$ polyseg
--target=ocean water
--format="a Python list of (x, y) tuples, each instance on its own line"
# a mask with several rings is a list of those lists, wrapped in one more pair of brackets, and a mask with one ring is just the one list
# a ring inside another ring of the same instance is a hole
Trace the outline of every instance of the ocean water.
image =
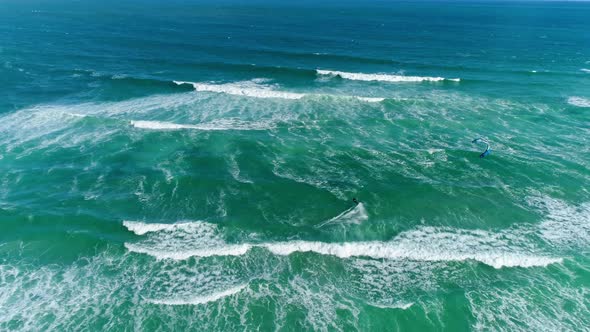
[[(590, 329), (590, 2), (543, 2), (245, 1), (149, 0), (97, 1), (1, 0), (0, 11), (0, 331), (12, 331), (582, 331)], [(471, 143), (477, 136), (488, 140), (494, 152), (481, 159), (482, 146)]]

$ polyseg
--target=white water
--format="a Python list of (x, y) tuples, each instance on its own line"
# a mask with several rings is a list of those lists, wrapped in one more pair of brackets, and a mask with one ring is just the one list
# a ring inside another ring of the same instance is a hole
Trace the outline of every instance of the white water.
[(245, 285), (241, 285), (217, 292), (206, 295), (198, 296), (182, 299), (148, 299), (147, 301), (155, 304), (174, 305), (194, 305), (205, 304), (210, 302), (214, 302), (226, 297), (236, 294), (240, 292), (248, 286), (246, 283)]
[(272, 86), (260, 84), (266, 82), (264, 79), (253, 79), (255, 80), (248, 81), (220, 84), (204, 83), (180, 81), (174, 81), (175, 84), (180, 85), (185, 84), (192, 85), (196, 91), (213, 92), (239, 96), (258, 98), (270, 98), (291, 100), (295, 100), (307, 97), (311, 97), (326, 96), (334, 98), (350, 98), (371, 103), (376, 103), (384, 101), (387, 98), (379, 97), (349, 96), (347, 95), (334, 95), (318, 93), (300, 93), (278, 90), (277, 90)]
[[(523, 267), (546, 266), (550, 264), (563, 262), (561, 258), (556, 258), (522, 254), (499, 250), (495, 252), (489, 252), (473, 250), (464, 250), (460, 245), (455, 248), (460, 251), (448, 250), (452, 248), (435, 248), (439, 243), (430, 243), (431, 247), (423, 247), (418, 243), (405, 243), (397, 244), (393, 242), (368, 242), (346, 243), (332, 243), (297, 241), (290, 242), (265, 244), (266, 248), (276, 255), (287, 255), (297, 252), (313, 252), (325, 255), (330, 255), (342, 258), (357, 257), (368, 257), (378, 259), (407, 259), (419, 261), (458, 261), (475, 260), (498, 269), (504, 267)], [(452, 241), (462, 241), (461, 237)]]
[(574, 106), (581, 107), (585, 108), (590, 107), (590, 99), (585, 98), (581, 97), (574, 96), (570, 97), (569, 97), (567, 101), (568, 103), (569, 104)]
[(426, 81), (435, 82), (447, 80), (452, 81), (458, 82), (461, 80), (459, 78), (447, 79), (443, 77), (431, 77), (413, 76), (409, 76), (386, 74), (376, 74), (354, 73), (338, 71), (327, 70), (323, 70), (317, 69), (316, 71), (318, 75), (337, 76), (348, 80), (369, 81), (397, 82), (422, 82)]
[(177, 130), (188, 129), (208, 131), (242, 130), (263, 130), (271, 128), (267, 123), (251, 123), (234, 120), (219, 120), (214, 122), (194, 125), (184, 124), (178, 124), (169, 122), (153, 121), (132, 121), (130, 122), (133, 127), (142, 129), (159, 130)]
[(333, 243), (300, 240), (279, 242), (229, 244), (224, 241), (215, 225), (204, 222), (174, 224), (170, 227), (159, 225), (150, 228), (149, 224), (141, 225), (127, 222), (126, 226), (136, 233), (146, 234), (149, 230), (162, 229), (143, 241), (132, 243), (125, 243), (125, 247), (132, 252), (147, 254), (159, 259), (170, 259), (181, 260), (194, 257), (229, 256), (243, 256), (253, 247), (265, 248), (275, 255), (288, 255), (298, 252), (310, 252), (342, 258), (359, 257), (368, 257), (376, 259), (410, 260), (421, 261), (460, 261), (475, 260), (498, 269), (504, 267), (528, 267), (543, 266), (563, 262), (562, 258), (531, 253), (526, 243), (518, 244), (520, 235), (507, 232), (492, 233), (485, 231), (475, 231), (447, 228), (425, 227), (402, 233), (390, 241), (368, 241)]
[(289, 99), (293, 100), (302, 98), (306, 96), (305, 94), (274, 90), (270, 87), (258, 84), (256, 81), (242, 82), (220, 84), (198, 83), (194, 82), (174, 81), (177, 85), (186, 84), (192, 85), (196, 91), (201, 91), (223, 93), (233, 95), (260, 98), (268, 98)]

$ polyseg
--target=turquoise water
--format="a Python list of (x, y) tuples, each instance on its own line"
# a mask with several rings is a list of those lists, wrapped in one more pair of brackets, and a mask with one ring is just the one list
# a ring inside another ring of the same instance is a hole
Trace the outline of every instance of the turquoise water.
[[(223, 331), (399, 331), (549, 331), (590, 330), (590, 148), (590, 3), (527, 2), (314, 2), (168, 1), (5, 1), (0, 1), (0, 322), (0, 330)], [(481, 146), (470, 142), (480, 136), (489, 141), (494, 152), (480, 160)]]

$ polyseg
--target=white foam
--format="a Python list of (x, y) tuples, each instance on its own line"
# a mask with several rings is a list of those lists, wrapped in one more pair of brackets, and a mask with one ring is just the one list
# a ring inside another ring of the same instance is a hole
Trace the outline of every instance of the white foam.
[(587, 316), (588, 312), (587, 290), (571, 282), (566, 278), (559, 278), (543, 273), (538, 274), (514, 275), (510, 283), (490, 283), (477, 288), (464, 292), (475, 321), (471, 328), (475, 331), (560, 331), (584, 331), (588, 330)]
[(201, 91), (223, 93), (233, 95), (260, 98), (270, 98), (294, 100), (300, 99), (304, 97), (312, 97), (325, 96), (335, 98), (350, 98), (371, 103), (376, 103), (384, 101), (387, 98), (379, 97), (349, 96), (345, 95), (333, 95), (318, 93), (299, 93), (275, 90), (272, 86), (264, 85), (262, 84), (268, 82), (268, 79), (259, 78), (248, 81), (242, 82), (219, 84), (204, 83), (181, 81), (172, 81), (176, 84), (180, 85), (185, 84), (192, 85), (196, 91)]
[[(20, 331), (70, 331), (79, 330), (81, 326), (101, 326), (108, 330), (125, 330), (131, 321), (139, 330), (149, 329), (151, 318), (158, 314), (183, 326), (198, 326), (197, 330), (209, 331), (219, 327), (218, 318), (237, 317), (246, 313), (249, 306), (223, 306), (213, 313), (204, 310), (191, 313), (190, 317), (178, 315), (166, 315), (166, 308), (152, 305), (146, 299), (185, 299), (200, 303), (213, 303), (239, 289), (238, 285), (246, 284), (248, 277), (240, 267), (224, 265), (211, 262), (204, 264), (187, 265), (174, 262), (148, 262), (136, 259), (133, 254), (123, 254), (117, 249), (107, 249), (91, 256), (82, 256), (75, 262), (60, 264), (41, 264), (34, 267), (26, 261), (21, 261), (17, 251), (19, 246), (27, 247), (26, 242), (7, 242), (9, 249), (12, 262), (4, 261), (0, 263), (0, 307), (2, 311), (0, 318), (0, 330), (11, 330), (11, 326)], [(240, 300), (248, 301), (250, 297), (240, 296)], [(249, 288), (244, 288), (242, 292), (250, 295)], [(5, 254), (7, 249), (0, 243), (0, 248)], [(120, 310), (131, 306), (134, 310)]]
[[(197, 222), (173, 224), (157, 224), (152, 225), (127, 221), (125, 226), (137, 234), (153, 233), (146, 239), (137, 243), (125, 243), (125, 247), (132, 252), (147, 254), (159, 259), (185, 260), (191, 257), (236, 256), (244, 255), (253, 247), (265, 248), (276, 255), (288, 255), (298, 252), (314, 252), (319, 254), (335, 256), (340, 258), (363, 257), (382, 259), (426, 261), (458, 261), (475, 260), (498, 269), (504, 267), (523, 267), (546, 266), (550, 264), (563, 262), (561, 258), (543, 256), (529, 253), (526, 249), (526, 243), (518, 245), (520, 235), (507, 232), (492, 233), (484, 231), (472, 231), (456, 229), (425, 227), (402, 233), (389, 242), (375, 241), (332, 243), (301, 240), (297, 241), (230, 244), (226, 243), (220, 235), (216, 226), (205, 222)], [(363, 206), (353, 209), (354, 213), (350, 218), (357, 221)], [(335, 220), (346, 220), (348, 212), (339, 216)]]
[(590, 69), (583, 68), (579, 70), (581, 70), (581, 71), (586, 73), (590, 73)]
[(346, 210), (340, 214), (324, 222), (317, 226), (318, 227), (335, 224), (360, 224), (368, 219), (368, 215), (364, 206), (363, 203), (360, 203)]
[(586, 247), (590, 242), (590, 225), (588, 222), (590, 219), (590, 203), (586, 203), (576, 206), (570, 205), (563, 201), (549, 197), (530, 197), (528, 200), (530, 205), (539, 210), (543, 215), (544, 221), (537, 226), (541, 237), (551, 244), (569, 248)]
[(590, 99), (584, 98), (582, 97), (572, 96), (567, 99), (568, 104), (579, 107), (583, 107), (585, 108), (590, 107)]
[(233, 120), (221, 120), (213, 122), (198, 124), (199, 125), (179, 124), (169, 122), (153, 121), (130, 121), (131, 125), (136, 128), (154, 130), (176, 130), (189, 129), (207, 131), (243, 130), (263, 130), (271, 128), (268, 124), (260, 123), (251, 123)]
[(233, 95), (260, 98), (270, 98), (287, 99), (291, 100), (300, 99), (306, 96), (306, 94), (274, 90), (271, 87), (258, 84), (261, 80), (254, 80), (247, 82), (241, 82), (221, 84), (198, 83), (194, 82), (178, 81), (173, 82), (179, 85), (184, 84), (192, 85), (196, 91), (200, 91), (222, 93)]
[(221, 299), (229, 296), (234, 295), (240, 292), (248, 286), (247, 284), (242, 285), (206, 295), (191, 298), (183, 299), (148, 299), (147, 301), (155, 304), (174, 305), (194, 305), (205, 304), (210, 302), (214, 302)]
[(377, 97), (365, 97), (355, 96), (353, 97), (359, 100), (373, 103), (377, 102), (381, 102), (385, 100), (385, 98)]
[(421, 82), (428, 81), (433, 82), (442, 81), (446, 80), (459, 82), (461, 80), (459, 78), (449, 79), (442, 77), (433, 77), (411, 76), (396, 75), (386, 74), (376, 74), (354, 73), (338, 71), (327, 70), (323, 70), (317, 69), (316, 71), (318, 75), (338, 76), (342, 78), (350, 80), (369, 81), (397, 82)]
[[(309, 277), (296, 274), (291, 277), (287, 278), (286, 283), (282, 281), (268, 287), (270, 291), (265, 291), (268, 295), (264, 298), (285, 299), (277, 301), (276, 325), (278, 328), (286, 326), (285, 322), (293, 308), (297, 308), (298, 315), (302, 315), (300, 330), (307, 331), (342, 331), (345, 326), (358, 327), (358, 318), (360, 314), (358, 303), (350, 298), (347, 293), (350, 289), (330, 282), (326, 282), (325, 278)], [(313, 265), (308, 267), (309, 271), (317, 270)]]
[(125, 221), (124, 226), (137, 235), (143, 235), (146, 237), (142, 241), (131, 243), (125, 243), (125, 247), (130, 251), (149, 255), (159, 259), (166, 259), (183, 260), (192, 257), (235, 256), (240, 256), (245, 254), (252, 246), (248, 244), (240, 244), (232, 245), (226, 243), (219, 233), (219, 230), (215, 224), (199, 221), (194, 221), (171, 224), (154, 224), (139, 222)]
[(203, 257), (226, 256), (243, 256), (253, 247), (248, 244), (226, 245), (215, 247), (210, 247), (199, 249), (184, 249), (177, 247), (170, 250), (164, 250), (160, 248), (151, 249), (148, 246), (129, 243), (125, 243), (125, 246), (129, 251), (146, 254), (161, 260), (165, 259), (184, 260), (194, 257), (198, 257), (203, 258)]
[(368, 303), (370, 305), (374, 307), (385, 309), (397, 309), (406, 310), (413, 306), (414, 304), (413, 302), (410, 302), (406, 303), (400, 303), (388, 304)]
[(294, 242), (274, 243), (263, 246), (276, 255), (287, 255), (297, 252), (311, 252), (343, 258), (356, 257), (367, 257), (379, 259), (407, 259), (421, 261), (458, 261), (475, 260), (498, 269), (504, 267), (532, 267), (539, 266), (544, 267), (550, 264), (563, 262), (561, 258), (557, 258), (520, 254), (499, 251), (495, 252), (476, 251), (468, 252), (456, 252), (447, 248), (437, 248), (436, 241), (428, 247), (417, 246), (415, 242), (408, 246), (394, 242), (365, 242), (331, 243), (300, 241), (292, 241)]
[(145, 223), (137, 221), (124, 221), (123, 224), (127, 229), (138, 235), (143, 235), (150, 232), (158, 232), (162, 231), (171, 232), (175, 231), (180, 230), (187, 232), (194, 231), (198, 228), (199, 229), (205, 229), (208, 231), (213, 231), (217, 228), (213, 225), (208, 223), (196, 222), (183, 222), (171, 224), (155, 223)]

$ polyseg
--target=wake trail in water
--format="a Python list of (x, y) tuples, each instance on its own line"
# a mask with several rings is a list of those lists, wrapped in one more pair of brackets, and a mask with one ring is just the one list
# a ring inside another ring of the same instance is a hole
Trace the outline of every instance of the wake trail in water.
[(368, 219), (368, 215), (364, 206), (363, 203), (360, 203), (346, 210), (340, 214), (316, 226), (318, 228), (329, 225), (338, 224), (360, 224)]
[(269, 98), (288, 99), (293, 100), (300, 99), (306, 96), (307, 94), (273, 90), (272, 88), (258, 84), (254, 81), (222, 84), (214, 84), (178, 81), (173, 82), (179, 85), (188, 84), (193, 86), (196, 91), (223, 93), (233, 95), (260, 98)]

